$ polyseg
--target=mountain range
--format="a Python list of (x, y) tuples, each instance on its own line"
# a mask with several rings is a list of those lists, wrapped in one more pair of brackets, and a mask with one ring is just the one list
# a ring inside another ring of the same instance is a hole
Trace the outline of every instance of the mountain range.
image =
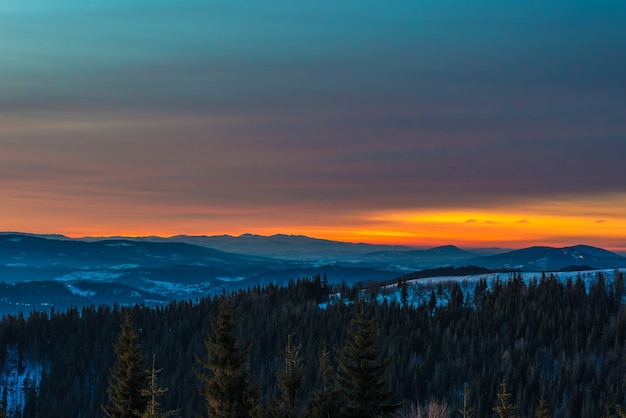
[(46, 304), (62, 307), (88, 304), (113, 303), (166, 303), (171, 300), (188, 299), (275, 283), (280, 285), (303, 277), (326, 276), (330, 284), (387, 281), (418, 271), (446, 266), (458, 267), (472, 265), (494, 270), (547, 271), (626, 268), (626, 258), (604, 249), (582, 245), (561, 248), (547, 247), (532, 247), (513, 251), (498, 249), (466, 250), (450, 245), (426, 249), (398, 246), (345, 243), (301, 236), (281, 235), (265, 236), (246, 234), (239, 236), (204, 236), (144, 237), (139, 238), (117, 237), (73, 239), (58, 235), (38, 235), (19, 233), (0, 233), (0, 307), (0, 313), (19, 309), (17, 303), (26, 308)]

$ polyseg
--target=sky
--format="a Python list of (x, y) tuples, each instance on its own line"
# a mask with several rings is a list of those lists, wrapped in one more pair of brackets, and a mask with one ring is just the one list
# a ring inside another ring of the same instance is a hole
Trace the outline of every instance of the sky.
[(519, 248), (532, 245), (566, 246), (583, 243), (626, 252), (626, 2), (619, 0), (393, 0), (240, 1), (158, 0), (8, 0), (0, 3), (0, 230), (85, 236), (292, 234), (354, 242), (388, 243), (429, 247), (448, 244), (463, 246)]

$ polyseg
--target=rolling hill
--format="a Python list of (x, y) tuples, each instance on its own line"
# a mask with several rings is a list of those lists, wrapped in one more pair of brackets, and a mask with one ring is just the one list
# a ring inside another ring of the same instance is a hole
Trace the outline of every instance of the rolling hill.
[(626, 258), (600, 248), (581, 245), (561, 248), (534, 247), (511, 251), (470, 251), (450, 245), (427, 249), (418, 249), (407, 247), (345, 243), (298, 236), (278, 235), (266, 237), (254, 235), (205, 237), (180, 236), (168, 238), (149, 237), (132, 239), (124, 237), (71, 239), (61, 236), (40, 236), (16, 233), (0, 233), (0, 313), (54, 306), (58, 309), (78, 305), (122, 303), (151, 303), (162, 304), (172, 300), (189, 299), (275, 283), (280, 285), (303, 277), (326, 276), (331, 284), (345, 283), (349, 286), (359, 282), (385, 282), (426, 270), (448, 267), (476, 266), (493, 270), (547, 271), (626, 268)]

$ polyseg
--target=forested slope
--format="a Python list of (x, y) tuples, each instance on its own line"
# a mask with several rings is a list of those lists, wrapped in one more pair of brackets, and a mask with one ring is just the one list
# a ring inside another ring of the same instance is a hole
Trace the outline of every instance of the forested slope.
[[(448, 402), (456, 412), (461, 408), (464, 387), (468, 390), (468, 402), (477, 417), (493, 416), (500, 384), (505, 378), (520, 416), (531, 417), (543, 394), (554, 417), (599, 417), (616, 404), (626, 404), (626, 309), (623, 304), (623, 275), (618, 273), (615, 281), (607, 284), (601, 274), (586, 291), (582, 280), (562, 282), (549, 275), (527, 284), (517, 276), (488, 285), (480, 281), (471, 295), (464, 295), (459, 284), (449, 283), (449, 301), (445, 304), (412, 306), (393, 303), (372, 303), (369, 308), (380, 330), (378, 341), (390, 363), (387, 370), (397, 394), (396, 399), (413, 403), (437, 399)], [(4, 317), (0, 323), (0, 365), (5, 364), (7, 348), (17, 348), (21, 369), (30, 361), (46, 364), (39, 388), (8, 388), (8, 396), (20, 390), (27, 394), (23, 411), (15, 416), (34, 417), (57, 417), (102, 416), (101, 405), (106, 403), (107, 379), (114, 360), (112, 347), (118, 336), (124, 311), (128, 310), (137, 329), (146, 359), (155, 353), (161, 386), (169, 388), (160, 401), (165, 409), (178, 409), (181, 418), (205, 413), (193, 368), (197, 366), (195, 355), (206, 356), (205, 341), (217, 309), (216, 299), (207, 299), (174, 303), (159, 309), (137, 306), (130, 308), (104, 307), (58, 312)], [(311, 392), (322, 385), (318, 357), (325, 343), (334, 363), (346, 341), (346, 330), (355, 313), (354, 304), (339, 302), (319, 307), (334, 290), (324, 287), (324, 281), (317, 277), (283, 287), (255, 288), (228, 296), (240, 320), (237, 330), (240, 340), (249, 344), (249, 365), (255, 381), (266, 399), (276, 393), (276, 373), (281, 369), (281, 356), (290, 333), (294, 344), (301, 345), (304, 385), (297, 398), (302, 409), (311, 398)], [(354, 289), (346, 294), (357, 295), (359, 290)]]

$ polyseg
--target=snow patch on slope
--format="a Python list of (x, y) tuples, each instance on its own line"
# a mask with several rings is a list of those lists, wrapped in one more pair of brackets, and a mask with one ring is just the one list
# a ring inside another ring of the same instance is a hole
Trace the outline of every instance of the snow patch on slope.
[(49, 371), (49, 367), (40, 362), (31, 361), (26, 352), (20, 363), (17, 345), (9, 345), (7, 348), (7, 356), (2, 368), (0, 368), (0, 395), (7, 389), (7, 410), (13, 412), (17, 412), (16, 417), (22, 411), (27, 401), (27, 395), (36, 396), (39, 392), (42, 374), (44, 370)]
[(106, 270), (81, 270), (79, 271), (74, 271), (57, 278), (56, 280), (61, 281), (78, 281), (85, 280), (101, 282), (112, 281), (122, 276), (124, 274), (118, 272)]
[(96, 292), (91, 290), (84, 290), (80, 289), (77, 287), (70, 284), (65, 287), (72, 293), (72, 294), (84, 297), (92, 297), (96, 296)]

